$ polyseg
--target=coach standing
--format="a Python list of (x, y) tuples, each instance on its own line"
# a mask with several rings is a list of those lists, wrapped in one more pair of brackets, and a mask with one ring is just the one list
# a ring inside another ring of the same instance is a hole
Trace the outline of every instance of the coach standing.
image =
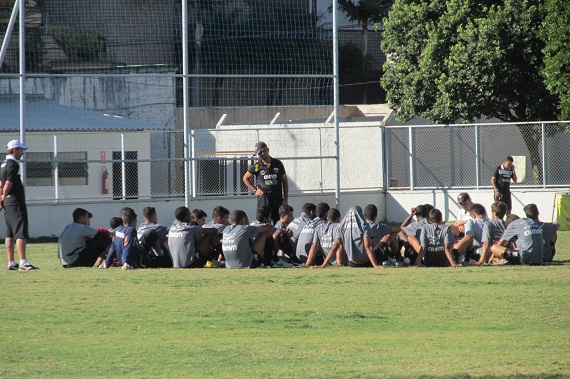
[(517, 177), (514, 164), (513, 163), (514, 161), (512, 156), (507, 156), (503, 164), (497, 167), (494, 174), (491, 178), (491, 183), (494, 188), (494, 197), (495, 201), (501, 201), (507, 204), (507, 214), (510, 214), (512, 209), (512, 204), (510, 186), (511, 180), (516, 183), (517, 181)]
[[(285, 169), (281, 161), (269, 155), (269, 149), (265, 142), (260, 141), (255, 144), (255, 152), (259, 157), (259, 161), (249, 167), (247, 172), (243, 175), (243, 181), (248, 188), (257, 196), (257, 206), (269, 206), (271, 209), (271, 217), (274, 224), (279, 220), (279, 206), (288, 204), (288, 181)], [(257, 189), (252, 182), (252, 177), (256, 178)]]
[[(8, 260), (8, 270), (33, 270), (37, 269), (28, 262), (26, 258), (26, 241), (28, 237), (28, 220), (24, 189), (19, 172), (19, 161), (28, 148), (18, 140), (13, 140), (8, 143), (6, 160), (2, 164), (0, 170), (1, 189), (0, 208), (5, 210), (5, 219), (7, 227), (6, 238), (5, 242)], [(14, 260), (14, 243), (15, 241), (20, 261), (18, 265)]]

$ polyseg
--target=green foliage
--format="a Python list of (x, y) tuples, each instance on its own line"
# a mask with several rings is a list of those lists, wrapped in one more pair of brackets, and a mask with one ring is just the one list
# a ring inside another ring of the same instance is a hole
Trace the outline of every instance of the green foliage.
[(167, 269), (124, 271), (117, 269), (62, 269), (57, 258), (57, 244), (30, 244), (26, 254), (41, 270), (29, 272), (0, 271), (0, 296), (3, 300), (0, 347), (0, 378), (36, 377), (237, 378), (503, 378), (519, 379), (567, 377), (570, 370), (568, 291), (570, 284), (570, 232), (561, 232), (558, 240), (557, 263), (546, 267), (483, 267), (428, 269), (316, 269), (199, 270)]
[(388, 56), (382, 81), (391, 107), (398, 110), (400, 119), (407, 120), (419, 116), (439, 122), (471, 121), (482, 116), (495, 117), (505, 121), (554, 120), (556, 112), (556, 100), (547, 89), (540, 74), (543, 57), (544, 44), (538, 33), (542, 22), (539, 6), (542, 0), (489, 0), (485, 1), (465, 0), (397, 0), (385, 24), (384, 37), (382, 48)]
[(544, 51), (545, 56), (543, 73), (546, 84), (551, 92), (560, 98), (560, 118), (566, 120), (570, 119), (570, 46), (569, 42), (570, 26), (570, 2), (566, 0), (546, 0), (543, 9), (545, 14), (542, 31), (541, 35), (546, 45)]
[(74, 29), (63, 26), (48, 26), (43, 28), (45, 32), (51, 35), (70, 59), (91, 60), (104, 57), (107, 51), (105, 38), (96, 30), (86, 29)]

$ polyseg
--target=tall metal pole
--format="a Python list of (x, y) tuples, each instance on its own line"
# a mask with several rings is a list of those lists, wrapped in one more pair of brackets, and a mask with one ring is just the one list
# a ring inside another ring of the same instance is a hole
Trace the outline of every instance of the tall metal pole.
[(184, 177), (185, 199), (185, 206), (190, 207), (190, 177), (189, 146), (190, 146), (189, 139), (189, 111), (188, 106), (189, 101), (188, 68), (188, 0), (182, 0), (182, 43), (183, 65), (183, 119), (184, 141)]
[(338, 50), (338, 0), (332, 0), (333, 33), (333, 101), (333, 108), (335, 128), (335, 146), (336, 168), (336, 177), (335, 200), (336, 208), (340, 210), (340, 146), (339, 119), (338, 115), (339, 101), (339, 83)]
[(7, 49), (16, 19), (19, 9), (19, 0), (15, 0), (13, 10), (9, 22), (8, 27), (5, 33), (1, 49), (0, 50), (0, 67), (2, 66)]
[(542, 123), (541, 126), (542, 148), (542, 174), (543, 188), (546, 188), (547, 172), (546, 173), (547, 168), (546, 163), (546, 127), (544, 123)]
[[(25, 9), (25, 0), (21, 0), (19, 3), (19, 52), (20, 78), (19, 82), (20, 92), (20, 140), (22, 144), (25, 144), (25, 105), (26, 101), (25, 92), (26, 70), (25, 59)], [(26, 180), (26, 166), (24, 162), (21, 169), (21, 177), (24, 184)]]

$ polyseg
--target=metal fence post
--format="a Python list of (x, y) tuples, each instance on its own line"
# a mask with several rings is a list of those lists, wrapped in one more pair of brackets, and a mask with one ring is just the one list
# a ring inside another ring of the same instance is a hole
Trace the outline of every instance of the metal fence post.
[(386, 192), (390, 187), (390, 176), (389, 172), (390, 168), (390, 162), (389, 155), (387, 151), (389, 144), (389, 134), (387, 130), (385, 125), (381, 125), (381, 146), (382, 150), (383, 168), (383, 191)]
[(323, 157), (322, 150), (322, 128), (320, 127), (318, 128), (319, 138), (319, 153), (320, 173), (320, 188), (321, 194), (323, 191), (323, 160), (322, 155)]
[(124, 133), (121, 133), (121, 154), (122, 180), (122, 197), (125, 201), (127, 196), (126, 191), (126, 165), (125, 158), (126, 160), (125, 144)]
[(408, 127), (409, 135), (409, 152), (408, 150), (409, 156), (410, 180), (410, 190), (414, 190), (415, 184), (415, 174), (414, 153), (414, 148), (413, 127), (411, 126)]
[(335, 127), (335, 141), (336, 171), (335, 206), (338, 210), (340, 207), (340, 150), (339, 113), (339, 74), (338, 53), (339, 49), (338, 42), (338, 0), (332, 0), (333, 34), (333, 108)]
[(476, 188), (479, 189), (480, 187), (480, 156), (479, 135), (479, 126), (475, 124), (475, 155), (476, 163), (475, 161), (476, 177)]
[(182, 0), (182, 17), (181, 21), (182, 39), (183, 78), (182, 76), (183, 86), (183, 130), (184, 134), (183, 138), (184, 170), (184, 190), (185, 206), (189, 208), (190, 200), (190, 162), (188, 161), (189, 157), (189, 108), (189, 101), (188, 64), (189, 66), (188, 57), (188, 0)]
[(57, 202), (59, 199), (59, 162), (58, 147), (58, 143), (57, 134), (54, 134), (53, 140), (54, 142), (54, 158), (55, 164), (54, 177), (55, 177), (54, 181), (55, 201)]
[(546, 172), (546, 126), (543, 122), (541, 125), (542, 139), (542, 162), (543, 184), (543, 188), (546, 188), (546, 181), (547, 177)]

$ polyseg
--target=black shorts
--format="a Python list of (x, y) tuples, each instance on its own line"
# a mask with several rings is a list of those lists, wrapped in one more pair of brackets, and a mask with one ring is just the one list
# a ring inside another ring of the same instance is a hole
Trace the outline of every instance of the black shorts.
[(512, 209), (512, 202), (511, 195), (510, 191), (508, 192), (500, 192), (499, 195), (494, 196), (494, 200), (496, 201), (500, 201), (504, 202), (507, 206), (507, 208), (510, 212)]
[(507, 249), (502, 255), (503, 258), (511, 265), (520, 265), (522, 264), (522, 260), (520, 254), (509, 249)]
[(4, 209), (5, 211), (5, 220), (7, 228), (6, 231), (6, 237), (9, 238), (21, 239), (25, 239), (29, 238), (28, 219), (27, 213), (27, 209), (25, 204), (15, 203), (17, 204), (5, 205)]
[(262, 195), (257, 197), (257, 207), (264, 206), (268, 206), (271, 210), (271, 218), (274, 224), (278, 222), (280, 218), (279, 213), (279, 209), (284, 199), (266, 195)]

